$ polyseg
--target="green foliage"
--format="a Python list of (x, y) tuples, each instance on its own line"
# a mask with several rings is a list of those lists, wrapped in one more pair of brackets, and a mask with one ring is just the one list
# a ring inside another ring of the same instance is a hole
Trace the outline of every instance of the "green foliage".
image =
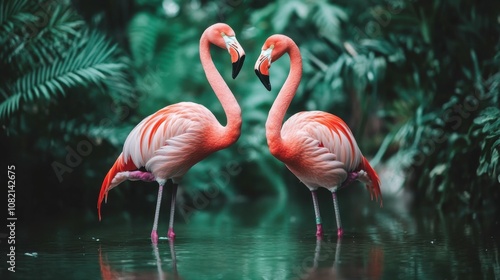
[[(463, 1), (440, 1), (433, 4), (408, 2), (400, 13), (388, 17), (391, 21), (380, 38), (389, 41), (404, 54), (407, 64), (389, 68), (386, 81), (389, 87), (387, 104), (382, 112), (393, 124), (392, 130), (399, 132), (387, 134), (387, 141), (396, 140), (398, 151), (391, 156), (399, 159), (402, 155), (411, 155), (412, 161), (404, 161), (408, 177), (405, 183), (416, 193), (417, 201), (450, 211), (469, 214), (478, 209), (494, 209), (494, 204), (499, 195), (496, 142), (500, 138), (497, 133), (486, 128), (494, 126), (484, 117), (495, 113), (491, 107), (498, 107), (499, 92), (498, 87), (499, 64), (497, 59), (500, 43), (492, 38), (500, 34), (494, 9), (482, 3), (474, 3)], [(497, 34), (494, 36), (484, 36), (484, 34)], [(416, 30), (415, 25), (421, 28)]]
[[(29, 193), (43, 201), (51, 201), (50, 194), (61, 193), (61, 200), (56, 199), (47, 210), (72, 205), (73, 201), (66, 201), (64, 193), (69, 191), (73, 194), (94, 194), (95, 189), (81, 184), (83, 175), (91, 182), (102, 175), (94, 172), (83, 172), (86, 164), (92, 164), (97, 168), (106, 169), (97, 156), (113, 157), (116, 153), (110, 150), (106, 152), (101, 149), (110, 144), (121, 145), (125, 136), (120, 128), (113, 128), (115, 123), (124, 119), (124, 108), (129, 108), (135, 96), (130, 83), (129, 62), (114, 42), (103, 34), (89, 27), (66, 1), (29, 1), (9, 0), (0, 2), (0, 73), (2, 81), (0, 85), (0, 117), (3, 132), (1, 138), (9, 148), (2, 160), (17, 163), (25, 176), (22, 193)], [(60, 163), (66, 169), (53, 169), (54, 163)], [(33, 205), (27, 205), (24, 211), (30, 212)], [(85, 162), (81, 156), (96, 159)], [(54, 186), (47, 190), (39, 185)], [(72, 173), (79, 168), (82, 172)], [(78, 204), (86, 202), (83, 198)]]
[[(497, 147), (498, 134), (479, 133), (487, 123), (479, 122), (480, 116), (493, 113), (488, 107), (498, 107), (498, 73), (500, 44), (497, 40), (499, 32), (496, 9), (487, 4), (462, 1), (440, 1), (433, 3), (423, 3), (412, 1), (373, 1), (368, 5), (363, 1), (342, 1), (332, 4), (326, 1), (309, 1), (307, 7), (299, 0), (288, 6), (286, 1), (277, 1), (252, 14), (252, 24), (268, 34), (284, 33), (292, 37), (299, 44), (304, 58), (304, 73), (302, 85), (290, 111), (317, 109), (332, 112), (344, 118), (353, 130), (364, 153), (368, 155), (380, 146), (373, 161), (376, 164), (397, 160), (407, 178), (405, 184), (416, 193), (417, 201), (451, 211), (466, 213), (491, 205), (500, 195), (498, 188)], [(479, 191), (477, 185), (483, 186)]]
[[(91, 86), (98, 87), (101, 92), (111, 89), (119, 90), (119, 94), (130, 90), (124, 74), (128, 64), (116, 59), (117, 48), (105, 36), (94, 31), (90, 31), (68, 6), (64, 7), (54, 2), (48, 5), (47, 9), (40, 13), (42, 2), (7, 1), (2, 3), (2, 25), (4, 32), (0, 33), (0, 37), (5, 46), (0, 53), (6, 80), (2, 85), (0, 89), (4, 99), (0, 105), (0, 118), (6, 120), (18, 111), (22, 102), (29, 106), (35, 104), (46, 104), (58, 100), (58, 95), (65, 96), (74, 88), (87, 88)], [(30, 29), (34, 32), (26, 37), (25, 28)]]
[(489, 107), (484, 109), (474, 121), (471, 134), (472, 137), (477, 139), (480, 145), (481, 153), (479, 160), (479, 165), (476, 171), (477, 176), (486, 175), (492, 178), (496, 177), (499, 184), (500, 182), (500, 109), (493, 107)]
[[(491, 206), (499, 196), (499, 121), (500, 48), (497, 4), (447, 0), (431, 2), (405, 1), (329, 1), (325, 0), (257, 2), (243, 1), (169, 1), (167, 10), (161, 0), (135, 0), (134, 14), (124, 15), (125, 22), (112, 23), (120, 29), (104, 28), (108, 33), (104, 35), (95, 28), (111, 20), (105, 17), (120, 7), (98, 7), (99, 15), (87, 15), (86, 23), (66, 1), (44, 1), (8, 0), (0, 3), (0, 114), (5, 140), (24, 156), (19, 159), (37, 172), (54, 174), (50, 163), (65, 162), (70, 150), (87, 141), (92, 142), (92, 153), (65, 174), (62, 184), (51, 174), (44, 184), (54, 186), (52, 192), (69, 192), (63, 187), (75, 185), (85, 198), (84, 205), (93, 205), (102, 178), (119, 152), (127, 134), (143, 118), (167, 105), (183, 101), (193, 101), (208, 107), (224, 125), (225, 115), (219, 102), (208, 85), (199, 60), (199, 38), (204, 29), (212, 23), (223, 21), (231, 25), (247, 54), (246, 63), (237, 79), (232, 81), (230, 62), (226, 52), (217, 48), (211, 50), (214, 62), (242, 107), (243, 131), (237, 144), (213, 155), (196, 165), (185, 178), (183, 190), (194, 200), (201, 194), (213, 191), (215, 186), (220, 194), (211, 203), (274, 195), (283, 199), (295, 186), (288, 186), (286, 178), (293, 178), (283, 165), (268, 152), (264, 129), (267, 115), (275, 96), (264, 89), (251, 69), (262, 44), (270, 34), (283, 33), (294, 39), (301, 49), (304, 65), (302, 82), (289, 110), (290, 115), (302, 110), (324, 110), (342, 117), (351, 127), (363, 152), (373, 163), (402, 169), (409, 190), (415, 192), (418, 202), (451, 211), (468, 213)], [(289, 62), (283, 59), (272, 64), (272, 83), (279, 89), (288, 74)], [(123, 203), (134, 204), (124, 198), (133, 195), (150, 197), (150, 189), (122, 187), (115, 191)], [(127, 43), (116, 46), (114, 40)]]
[[(9, 97), (0, 104), (0, 118), (5, 118), (10, 116), (18, 110), (20, 101), (33, 104), (41, 99), (45, 101), (50, 101), (57, 98), (57, 94), (66, 95), (68, 88), (77, 87), (88, 87), (89, 85), (100, 86), (107, 83), (105, 78), (118, 74), (126, 68), (125, 63), (115, 62), (112, 55), (116, 50), (116, 46), (111, 45), (103, 35), (96, 33), (82, 35), (83, 40), (74, 42), (72, 47), (68, 49), (65, 56), (54, 60), (49, 64), (43, 64), (33, 69), (22, 76), (14, 80), (12, 84), (7, 84), (5, 91)], [(45, 51), (44, 54), (51, 55)], [(43, 52), (43, 48), (39, 51)]]

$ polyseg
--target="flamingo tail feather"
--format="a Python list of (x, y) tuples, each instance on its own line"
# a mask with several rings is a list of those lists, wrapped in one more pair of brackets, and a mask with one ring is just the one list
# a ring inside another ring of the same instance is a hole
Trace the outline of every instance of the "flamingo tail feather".
[(382, 196), (380, 188), (380, 181), (379, 177), (377, 173), (373, 168), (365, 157), (363, 157), (362, 160), (362, 168), (367, 174), (371, 182), (371, 184), (366, 184), (367, 189), (370, 191), (372, 201), (374, 196), (377, 202), (380, 199), (380, 205), (382, 208), (383, 204)]
[(130, 158), (126, 163), (122, 154), (121, 154), (117, 159), (114, 164), (108, 172), (103, 182), (101, 187), (97, 204), (98, 213), (99, 221), (101, 220), (101, 207), (103, 200), (107, 203), (108, 191), (117, 185), (126, 180), (125, 176), (117, 176), (117, 174), (121, 172), (128, 171), (136, 170), (137, 168)]

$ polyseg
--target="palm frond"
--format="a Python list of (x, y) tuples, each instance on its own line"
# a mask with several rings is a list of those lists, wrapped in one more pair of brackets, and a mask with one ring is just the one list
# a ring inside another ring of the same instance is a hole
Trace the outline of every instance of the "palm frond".
[(4, 119), (5, 117), (10, 115), (17, 111), (19, 107), (21, 96), (22, 95), (13, 95), (8, 97), (1, 103), (0, 104), (0, 119)]
[(0, 42), (3, 48), (0, 51), (0, 66), (3, 68), (9, 67), (8, 77), (14, 77), (27, 72), (35, 65), (50, 64), (56, 59), (61, 57), (66, 50), (70, 48), (74, 38), (79, 36), (84, 23), (69, 5), (62, 5), (56, 1), (44, 3), (37, 1), (30, 2), (26, 1), (7, 1), (0, 4), (1, 16), (2, 24), (0, 24)]
[(67, 55), (54, 61), (51, 65), (43, 65), (32, 70), (16, 80), (10, 85), (5, 90), (9, 97), (0, 104), (0, 118), (5, 118), (11, 116), (14, 112), (18, 110), (20, 102), (26, 102), (30, 103), (35, 102), (40, 99), (50, 100), (59, 94), (66, 95), (69, 88), (77, 86), (87, 86), (91, 84), (102, 86), (106, 78), (120, 73), (126, 68), (126, 64), (116, 62), (112, 59), (117, 47), (111, 44), (103, 35), (95, 32), (83, 37), (83, 42), (75, 42), (75, 46), (68, 51)]
[(80, 35), (80, 29), (83, 27), (84, 21), (78, 17), (74, 11), (70, 7), (66, 6), (57, 5), (51, 8), (51, 15), (46, 14), (41, 17), (46, 19), (47, 25), (39, 26), (40, 30), (33, 31), (29, 38), (25, 38), (22, 45), (16, 49), (17, 51), (11, 55), (14, 56), (18, 56), (22, 55), (24, 57), (16, 59), (18, 60), (22, 59), (34, 64), (41, 64), (50, 63), (64, 52), (69, 46), (65, 44), (72, 42), (72, 38), (76, 37)]
[(37, 16), (30, 12), (31, 7), (30, 2), (31, 1), (24, 0), (20, 1), (2, 1), (0, 4), (0, 44), (3, 48), (0, 48), (0, 64), (7, 64), (6, 61), (10, 60), (9, 56), (12, 56), (12, 52), (17, 49), (19, 45), (23, 43), (23, 38), (22, 29), (28, 26), (34, 26), (35, 22), (38, 18)]
[(27, 24), (36, 20), (38, 18), (29, 11), (32, 6), (28, 0), (21, 0), (15, 1), (9, 0), (5, 0), (0, 3), (0, 38), (4, 38), (8, 35), (14, 33), (18, 29), (21, 24)]

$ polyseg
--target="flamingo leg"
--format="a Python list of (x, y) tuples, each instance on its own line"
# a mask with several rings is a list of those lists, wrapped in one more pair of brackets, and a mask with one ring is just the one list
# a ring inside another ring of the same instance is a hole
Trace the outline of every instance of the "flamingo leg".
[(175, 238), (175, 234), (173, 229), (174, 219), (175, 210), (176, 202), (176, 196), (178, 185), (179, 184), (174, 183), (173, 186), (172, 196), (171, 203), (170, 216), (168, 233), (168, 237), (171, 241), (172, 240)]
[(158, 232), (157, 234), (158, 221), (160, 210), (161, 202), (162, 198), (163, 186), (165, 184), (161, 183), (159, 185), (159, 189), (158, 193), (157, 202), (153, 227), (151, 234), (151, 239), (154, 245), (158, 243)]
[(343, 228), (342, 228), (340, 215), (338, 203), (337, 199), (336, 190), (332, 192), (335, 214), (336, 218), (337, 228), (338, 237), (342, 237), (343, 233)]
[(311, 192), (313, 203), (315, 214), (317, 231), (316, 232), (316, 236), (318, 237), (322, 237), (323, 233), (322, 224), (319, 207), (317, 197), (317, 190), (311, 190)]

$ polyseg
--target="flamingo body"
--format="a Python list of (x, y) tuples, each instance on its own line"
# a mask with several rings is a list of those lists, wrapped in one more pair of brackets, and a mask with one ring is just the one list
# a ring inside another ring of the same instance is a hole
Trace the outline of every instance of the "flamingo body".
[[(362, 155), (351, 132), (345, 123), (339, 118), (333, 115), (319, 111), (311, 111), (307, 112), (302, 112), (294, 115), (284, 123), (281, 133), (284, 143), (293, 154), (288, 154), (282, 159), (293, 174), (299, 178), (305, 185), (311, 189), (322, 187), (331, 190), (346, 180), (348, 172), (354, 171), (358, 168), (362, 158)], [(278, 159), (281, 157), (280, 153), (276, 153)]]
[(153, 176), (141, 179), (145, 181), (152, 180), (165, 183), (167, 179), (171, 178), (175, 181), (181, 178), (192, 166), (212, 153), (225, 148), (236, 141), (240, 133), (235, 133), (223, 142), (219, 140), (223, 128), (211, 111), (202, 105), (190, 102), (181, 102), (166, 107), (147, 117), (143, 120), (131, 131), (127, 137), (121, 154), (103, 183), (98, 203), (99, 209), (102, 201), (110, 190), (118, 185), (129, 178), (130, 171), (134, 171), (144, 168)]
[(227, 125), (223, 127), (210, 110), (199, 104), (188, 102), (182, 102), (167, 106), (142, 120), (129, 134), (124, 144), (122, 152), (113, 165), (106, 176), (101, 187), (97, 205), (99, 217), (101, 220), (101, 205), (110, 190), (126, 180), (156, 181), (159, 185), (158, 196), (154, 222), (151, 237), (154, 244), (158, 242), (157, 227), (163, 187), (167, 180), (171, 179), (174, 184), (173, 189), (168, 238), (173, 239), (175, 235), (173, 231), (173, 223), (177, 185), (191, 167), (209, 155), (217, 151), (228, 147), (237, 141), (240, 135), (241, 127), (241, 110), (234, 96), (215, 67), (210, 55), (209, 48), (211, 44), (227, 49), (231, 57), (233, 68), (233, 79), (237, 76), (242, 66), (245, 54), (243, 49), (236, 39), (233, 31), (228, 25), (219, 23), (208, 27), (202, 35), (200, 41), (200, 59), (208, 80), (226, 113)]
[(237, 140), (240, 134), (236, 132), (222, 143), (218, 141), (218, 135), (222, 135), (223, 127), (209, 109), (199, 104), (188, 102), (182, 102), (167, 107), (146, 118), (132, 130), (124, 145), (123, 152), (125, 158), (130, 158), (136, 167), (144, 167), (152, 173), (159, 180), (170, 178), (180, 178), (195, 164), (214, 152), (226, 148)]
[(291, 117), (282, 125), (285, 114), (299, 86), (302, 73), (302, 62), (299, 49), (292, 39), (284, 35), (277, 34), (269, 37), (263, 45), (261, 54), (255, 65), (256, 74), (267, 89), (271, 90), (269, 79), (269, 69), (272, 63), (286, 53), (290, 54), (291, 66), (289, 75), (272, 106), (266, 124), (266, 135), (270, 152), (278, 159), (283, 162), (292, 173), (311, 190), (316, 219), (317, 229), (316, 235), (321, 237), (323, 233), (316, 192), (319, 187), (326, 188), (332, 192), (338, 230), (338, 236), (342, 236), (343, 232), (341, 225), (336, 192), (342, 187), (346, 186), (352, 181), (357, 180), (366, 184), (372, 198), (380, 199), (382, 205), (379, 176), (362, 154), (350, 129), (342, 119), (330, 113), (319, 111), (310, 111), (297, 113)]

